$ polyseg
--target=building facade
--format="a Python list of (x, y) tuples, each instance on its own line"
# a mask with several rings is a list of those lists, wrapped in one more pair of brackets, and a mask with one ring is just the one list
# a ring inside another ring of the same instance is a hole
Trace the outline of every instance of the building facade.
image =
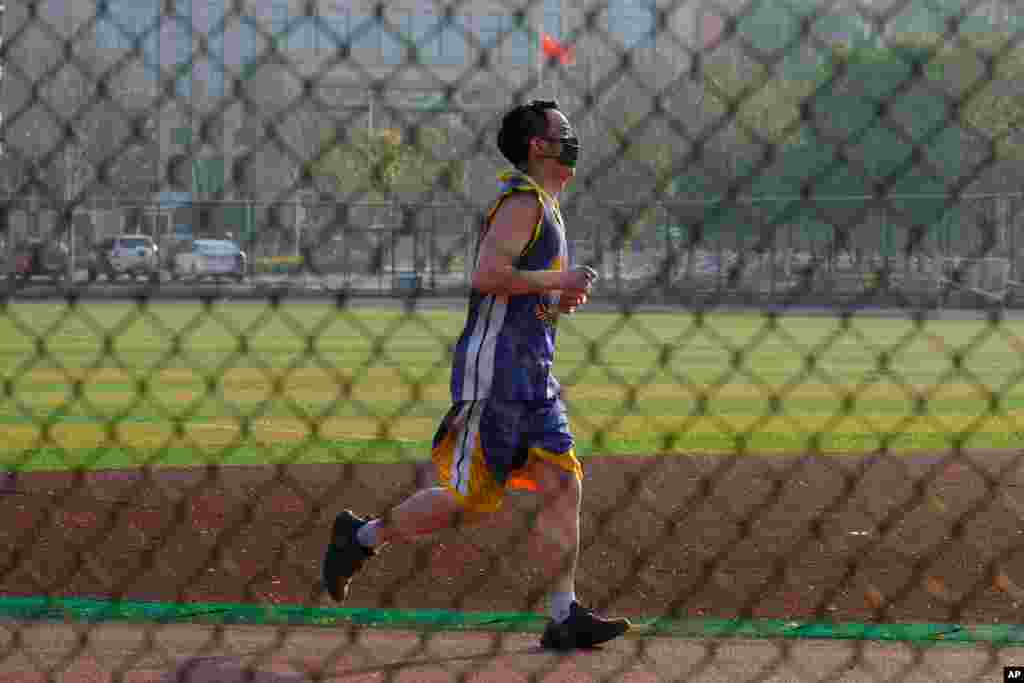
[[(386, 3), (345, 0), (249, 0), (241, 5), (230, 0), (98, 0), (95, 7), (94, 48), (100, 61), (116, 71), (133, 95), (145, 93), (158, 102), (160, 168), (185, 168), (192, 170), (176, 181), (172, 171), (158, 189), (168, 202), (186, 201), (195, 193), (228, 198), (263, 195), (294, 182), (294, 177), (269, 177), (262, 167), (276, 165), (268, 158), (259, 163), (253, 149), (267, 153), (261, 122), (300, 98), (319, 104), (351, 125), (371, 128), (399, 126), (420, 114), (438, 117), (448, 106), (492, 120), (515, 100), (538, 96), (572, 97), (582, 89), (560, 87), (560, 74), (594, 82), (599, 75), (593, 64), (613, 60), (624, 50), (639, 56), (657, 47), (657, 0), (539, 0), (516, 7), (499, 1), (473, 0), (458, 5), (456, 13), (444, 15), (428, 0), (398, 0)], [(540, 41), (545, 35), (556, 41), (574, 41), (577, 58), (559, 69), (547, 69)], [(250, 166), (243, 183), (231, 169), (240, 161)], [(298, 154), (280, 156), (306, 157), (311, 151), (285, 138)], [(672, 16), (680, 34), (687, 33), (681, 12)], [(445, 99), (448, 86), (454, 88), (451, 101)]]
[[(457, 4), (454, 15), (439, 13), (436, 3), (425, 0), (245, 0), (98, 0), (94, 1), (34, 0), (34, 20), (21, 2), (14, 6), (8, 32), (19, 43), (7, 53), (15, 72), (5, 91), (5, 110), (30, 109), (33, 86), (64, 53), (60, 41), (70, 42), (76, 54), (89, 59), (106, 83), (115, 101), (134, 111), (152, 111), (160, 169), (186, 167), (180, 179), (164, 172), (157, 189), (183, 199), (196, 190), (215, 195), (266, 194), (293, 181), (262, 170), (279, 164), (271, 157), (252, 163), (246, 189), (233, 181), (232, 168), (238, 158), (252, 158), (264, 129), (253, 121), (284, 122), (273, 116), (299, 101), (314, 102), (354, 126), (383, 127), (398, 125), (422, 112), (437, 117), (447, 108), (446, 91), (450, 86), (456, 110), (474, 116), (468, 128), (493, 125), (495, 116), (517, 99), (551, 95), (579, 110), (591, 94), (600, 107), (624, 53), (630, 56), (629, 74), (650, 62), (664, 70), (662, 84), (686, 73), (695, 50), (714, 47), (726, 25), (721, 4), (659, 0), (472, 0)], [(799, 26), (791, 7), (797, 0), (773, 0), (742, 11), (738, 28), (756, 47), (774, 49), (785, 36), (780, 25)], [(836, 3), (853, 8), (829, 24), (824, 17), (814, 24), (818, 39), (877, 40), (863, 16), (862, 3)], [(935, 11), (943, 2), (919, 3), (928, 13), (901, 12), (890, 21), (891, 30), (943, 30), (945, 18)], [(540, 34), (575, 45), (575, 59), (551, 69), (545, 66)], [(986, 12), (1006, 24), (1009, 2), (983, 2), (973, 9), (972, 22)], [(29, 137), (18, 130), (18, 143)], [(34, 117), (20, 116), (20, 126)]]

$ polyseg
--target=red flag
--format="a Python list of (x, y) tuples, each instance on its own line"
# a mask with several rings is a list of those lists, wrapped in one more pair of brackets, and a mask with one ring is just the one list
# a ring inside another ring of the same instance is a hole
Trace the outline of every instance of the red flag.
[(562, 45), (557, 39), (550, 35), (542, 32), (541, 35), (541, 47), (546, 59), (554, 59), (563, 65), (571, 65), (575, 64), (575, 52), (573, 46)]

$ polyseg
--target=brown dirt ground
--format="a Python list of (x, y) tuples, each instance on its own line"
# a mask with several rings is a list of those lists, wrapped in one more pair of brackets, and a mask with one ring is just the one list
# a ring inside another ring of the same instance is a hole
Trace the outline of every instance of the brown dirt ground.
[[(1024, 580), (1024, 474), (1016, 453), (975, 453), (896, 457), (668, 456), (585, 460), (583, 539), (577, 590), (583, 600), (606, 611), (635, 616), (797, 618), (821, 617), (842, 621), (1019, 623)], [(78, 477), (65, 473), (21, 473), (0, 492), (0, 595), (50, 595), (156, 601), (334, 605), (319, 588), (319, 565), (333, 515), (343, 508), (379, 515), (432, 478), (429, 465), (361, 465), (315, 466), (100, 472)], [(517, 492), (488, 524), (385, 550), (355, 581), (347, 607), (437, 608), (508, 611), (543, 610), (544, 581), (530, 565), (526, 529), (536, 498)]]

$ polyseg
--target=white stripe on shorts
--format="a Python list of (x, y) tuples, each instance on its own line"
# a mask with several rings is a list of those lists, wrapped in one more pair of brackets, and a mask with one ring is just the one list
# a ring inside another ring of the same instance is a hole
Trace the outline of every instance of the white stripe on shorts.
[(461, 415), (461, 432), (457, 437), (457, 446), (452, 460), (450, 482), (459, 494), (465, 496), (469, 494), (469, 490), (473, 452), (477, 442), (481, 416), (483, 409), (483, 403), (479, 402), (467, 403), (468, 409), (468, 415)]

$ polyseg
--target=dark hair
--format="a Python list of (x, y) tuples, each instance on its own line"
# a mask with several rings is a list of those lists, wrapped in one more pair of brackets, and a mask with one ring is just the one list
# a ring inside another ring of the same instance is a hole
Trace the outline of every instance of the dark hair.
[(528, 146), (530, 137), (541, 137), (547, 134), (549, 124), (545, 111), (559, 108), (557, 102), (544, 100), (534, 100), (527, 104), (516, 106), (504, 116), (498, 135), (498, 147), (502, 154), (515, 166), (521, 168), (526, 164), (528, 157)]

